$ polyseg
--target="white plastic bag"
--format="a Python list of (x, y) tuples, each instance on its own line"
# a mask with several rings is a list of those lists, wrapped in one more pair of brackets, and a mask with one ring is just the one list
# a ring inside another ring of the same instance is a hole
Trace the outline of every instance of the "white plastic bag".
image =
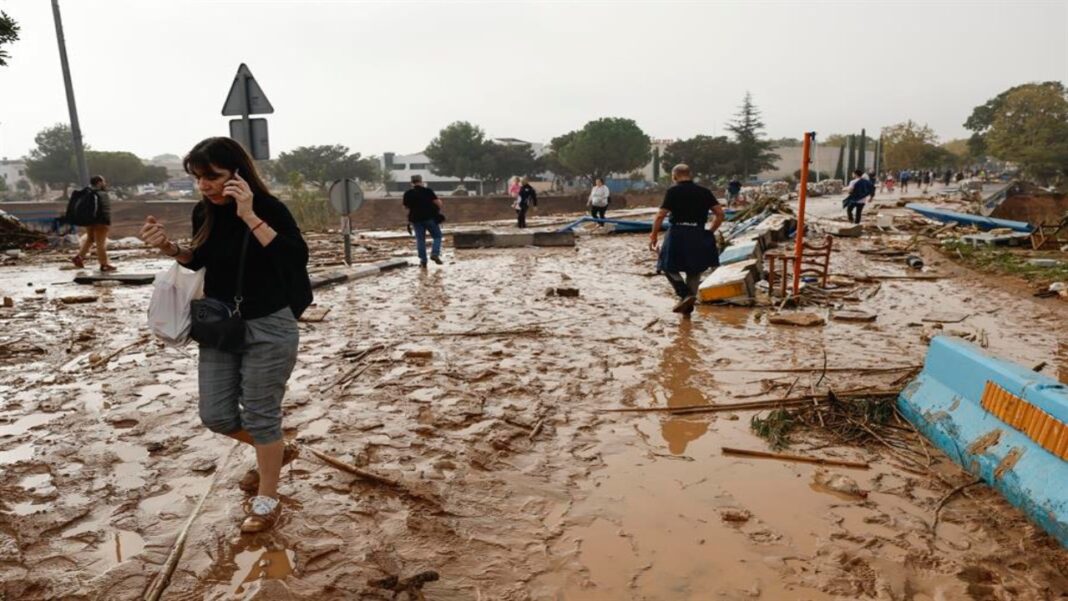
[(203, 297), (204, 268), (194, 272), (181, 266), (176, 261), (171, 267), (156, 275), (153, 292), (148, 311), (148, 324), (152, 332), (166, 344), (176, 346), (183, 346), (188, 342), (191, 323), (190, 302)]

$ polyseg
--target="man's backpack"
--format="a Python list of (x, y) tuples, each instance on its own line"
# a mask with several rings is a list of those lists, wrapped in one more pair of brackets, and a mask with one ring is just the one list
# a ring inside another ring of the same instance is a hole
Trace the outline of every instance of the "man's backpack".
[(83, 226), (95, 224), (100, 208), (99, 198), (95, 190), (90, 187), (86, 187), (74, 191), (71, 195), (67, 208), (66, 215), (67, 222), (74, 225)]

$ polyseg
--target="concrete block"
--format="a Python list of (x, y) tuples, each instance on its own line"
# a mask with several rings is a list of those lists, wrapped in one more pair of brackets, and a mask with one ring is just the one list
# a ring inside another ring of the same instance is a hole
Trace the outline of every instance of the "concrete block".
[(493, 235), (493, 241), (492, 246), (502, 248), (524, 247), (534, 245), (534, 233), (510, 233), (504, 234), (498, 233)]
[(760, 244), (756, 239), (742, 242), (736, 242), (722, 251), (719, 256), (719, 262), (721, 266), (747, 260), (756, 259), (759, 263), (762, 259), (762, 252)]
[(757, 260), (746, 260), (719, 267), (702, 282), (699, 287), (698, 297), (702, 302), (725, 301), (733, 301), (752, 298), (755, 293), (755, 287), (759, 267)]
[(466, 249), (490, 247), (494, 246), (494, 234), (490, 231), (474, 231), (470, 232), (456, 232), (452, 235), (454, 247), (458, 249)]
[(558, 246), (562, 247), (575, 246), (575, 235), (571, 230), (564, 232), (535, 232), (533, 235), (533, 245), (541, 247), (554, 247)]
[(980, 348), (957, 338), (938, 336), (931, 341), (922, 372), (901, 392), (897, 403), (900, 411), (922, 433), (962, 467), (994, 488), (1062, 544), (1068, 548), (1068, 463), (1068, 386), (1023, 366), (990, 356)]

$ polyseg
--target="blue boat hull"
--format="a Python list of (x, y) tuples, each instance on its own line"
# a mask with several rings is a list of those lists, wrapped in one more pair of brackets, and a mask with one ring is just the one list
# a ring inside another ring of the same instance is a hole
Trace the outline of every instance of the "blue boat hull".
[(909, 203), (905, 207), (930, 219), (945, 223), (957, 223), (963, 225), (973, 225), (984, 231), (999, 228), (1008, 228), (1018, 232), (1029, 233), (1035, 229), (1030, 224), (1023, 222), (999, 219), (978, 215), (968, 214), (945, 210), (925, 205), (914, 203)]
[(1050, 446), (1049, 435), (1036, 435), (1034, 427), (1029, 434), (1004, 421), (995, 414), (997, 402), (1012, 402), (1051, 424), (1068, 424), (1068, 386), (1021, 366), (989, 356), (982, 349), (956, 338), (939, 336), (932, 341), (921, 373), (899, 395), (898, 406), (902, 414), (921, 432), (962, 468), (985, 481), (1067, 548), (1068, 540), (1068, 461), (1043, 446)]

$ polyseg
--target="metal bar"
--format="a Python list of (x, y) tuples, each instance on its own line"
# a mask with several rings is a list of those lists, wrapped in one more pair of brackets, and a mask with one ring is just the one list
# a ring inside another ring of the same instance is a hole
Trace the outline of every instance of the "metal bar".
[(808, 170), (810, 161), (810, 148), (815, 132), (807, 132), (804, 134), (803, 155), (800, 178), (798, 222), (796, 231), (795, 246), (795, 261), (793, 273), (793, 296), (799, 295), (800, 279), (800, 267), (804, 245), (805, 211), (807, 196)]
[(65, 43), (58, 0), (52, 0), (52, 7), (66, 94), (78, 171), (79, 183), (83, 186), (89, 185), (89, 175), (88, 170), (77, 112)]

